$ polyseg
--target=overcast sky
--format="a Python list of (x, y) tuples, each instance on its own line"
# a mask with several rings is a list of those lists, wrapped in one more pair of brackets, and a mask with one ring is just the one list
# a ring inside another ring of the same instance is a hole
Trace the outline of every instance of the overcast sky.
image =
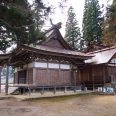
[[(61, 0), (43, 0), (45, 4), (46, 2), (48, 6), (49, 5), (51, 4), (57, 8), (55, 9), (53, 14), (51, 15), (50, 16), (50, 17), (55, 25), (56, 23), (61, 22), (62, 22), (62, 29), (60, 30), (63, 36), (64, 36), (65, 30), (65, 25), (67, 18), (67, 11), (70, 6), (71, 6), (73, 7), (76, 14), (76, 18), (78, 22), (80, 28), (82, 29), (82, 22), (83, 14), (84, 4), (85, 0), (67, 0), (67, 3), (63, 5), (66, 6), (65, 8), (61, 9), (57, 6), (60, 5), (57, 3)], [(103, 3), (106, 7), (107, 3), (108, 0), (99, 0), (99, 3), (101, 7)], [(51, 26), (50, 24), (49, 17), (46, 22), (46, 26), (45, 24), (44, 28), (47, 29)], [(109, 0), (108, 4), (111, 4), (113, 0)], [(31, 2), (32, 2), (32, 0), (28, 0)]]

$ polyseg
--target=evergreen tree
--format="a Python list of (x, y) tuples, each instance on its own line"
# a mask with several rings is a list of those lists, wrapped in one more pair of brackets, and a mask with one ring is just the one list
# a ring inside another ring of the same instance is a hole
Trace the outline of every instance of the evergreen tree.
[(76, 49), (78, 49), (76, 48), (81, 49), (82, 46), (79, 46), (79, 42), (81, 42), (81, 38), (80, 29), (78, 26), (77, 20), (76, 20), (75, 16), (76, 16), (74, 12), (74, 10), (72, 6), (71, 5), (68, 11), (68, 18), (66, 23), (65, 34), (65, 39), (69, 44), (72, 48)]
[[(41, 28), (40, 25), (43, 24), (44, 21), (41, 20), (42, 19), (42, 16), (41, 16), (42, 14), (41, 14), (42, 10), (40, 9), (40, 7), (43, 7), (43, 4), (41, 3), (41, 1), (39, 1), (39, 3), (37, 2), (37, 0), (34, 1), (34, 10), (33, 11), (34, 11), (34, 19), (36, 24), (36, 28), (37, 28), (37, 30), (40, 30)], [(41, 20), (41, 21), (40, 21)]]
[(93, 41), (97, 42), (101, 42), (101, 37), (102, 31), (101, 26), (103, 18), (102, 20), (101, 15), (100, 7), (98, 1), (99, 0), (85, 0), (84, 14), (83, 17), (83, 37), (86, 42), (89, 43)]
[(105, 19), (103, 26), (104, 27), (103, 32), (103, 39), (102, 40), (104, 45), (106, 45), (111, 46), (116, 45), (116, 0), (113, 0), (113, 3), (110, 8), (107, 9), (107, 11)]
[(27, 0), (1, 0), (0, 3), (0, 51), (1, 49), (4, 53), (5, 52), (7, 47), (9, 47), (14, 43), (19, 45), (20, 44), (27, 44), (34, 43), (37, 39), (42, 38), (42, 33), (40, 31), (36, 30), (35, 23), (33, 15), (33, 11), (31, 9), (29, 4)]

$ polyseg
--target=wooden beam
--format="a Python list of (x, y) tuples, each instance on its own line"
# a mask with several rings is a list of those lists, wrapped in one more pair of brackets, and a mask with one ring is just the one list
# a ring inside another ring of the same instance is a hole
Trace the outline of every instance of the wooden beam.
[(6, 67), (6, 71), (7, 69), (6, 74), (6, 83), (5, 92), (7, 96), (8, 94), (8, 85), (9, 73), (9, 65), (7, 63)]

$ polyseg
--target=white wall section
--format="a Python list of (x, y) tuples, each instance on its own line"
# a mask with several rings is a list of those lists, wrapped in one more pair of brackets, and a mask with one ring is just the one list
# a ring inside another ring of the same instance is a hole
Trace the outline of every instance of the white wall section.
[(68, 64), (60, 64), (60, 68), (63, 69), (70, 69), (70, 65)]
[(57, 69), (61, 68), (59, 69), (70, 69), (70, 65), (68, 64), (64, 64), (52, 63), (48, 63), (48, 67), (47, 64), (47, 62), (31, 62), (33, 63), (29, 63), (27, 66), (27, 64), (22, 67), (23, 68), (19, 67), (15, 68), (15, 72), (26, 69), (28, 65), (28, 68), (34, 68), (32, 67), (39, 68), (46, 68)]
[(48, 68), (52, 68), (59, 69), (59, 64), (53, 63), (48, 63)]
[(47, 68), (47, 63), (43, 62), (34, 62), (33, 68), (34, 67), (38, 67), (43, 68)]

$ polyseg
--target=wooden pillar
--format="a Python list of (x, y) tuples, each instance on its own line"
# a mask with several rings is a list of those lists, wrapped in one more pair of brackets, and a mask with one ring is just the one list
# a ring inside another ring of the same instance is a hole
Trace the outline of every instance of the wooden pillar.
[(73, 74), (74, 72), (74, 84), (75, 88), (74, 86), (74, 92), (76, 92), (77, 80), (77, 76), (78, 70), (76, 70), (78, 69), (74, 70)]
[(93, 86), (93, 92), (95, 89), (94, 81), (95, 83), (94, 74), (94, 68), (92, 66), (91, 72), (92, 70), (91, 74), (92, 72), (92, 76)]
[(104, 85), (105, 87), (106, 79), (106, 66), (104, 67), (103, 65), (103, 79)]
[(71, 74), (71, 84), (74, 85), (75, 85), (75, 81), (74, 72), (73, 65), (71, 70), (70, 68)]
[(94, 79), (94, 75), (93, 78), (93, 92), (95, 90)]
[(65, 94), (67, 90), (67, 87), (65, 85), (64, 92)]
[(8, 95), (8, 85), (9, 73), (9, 67), (7, 63), (6, 68), (6, 81), (5, 90), (5, 94)]
[(0, 94), (1, 92), (1, 78), (2, 66), (0, 66)]
[(54, 87), (54, 95), (56, 92), (56, 87)]
[(44, 93), (44, 87), (42, 87), (41, 94), (42, 96)]
[(29, 74), (28, 63), (27, 66), (27, 76), (26, 74), (27, 78), (28, 89), (29, 97), (31, 94), (31, 90), (29, 84)]
[(61, 81), (60, 82), (61, 77), (61, 67), (60, 66), (61, 62), (59, 60), (59, 71), (58, 74), (60, 83)]
[(28, 91), (30, 97), (31, 94), (31, 90), (29, 86), (28, 85), (28, 89), (29, 93)]
[(33, 71), (33, 85), (35, 85), (36, 81), (36, 68), (34, 66)]
[(80, 70), (79, 68), (77, 72), (78, 78), (77, 82), (78, 80), (77, 84), (81, 84), (82, 83), (81, 79), (82, 81), (81, 77), (82, 79)]
[(47, 84), (50, 85), (50, 78), (49, 69), (48, 68), (49, 68), (48, 64), (49, 60), (47, 59), (47, 72), (46, 70), (47, 73), (46, 74)]
[(77, 81), (78, 71), (77, 68), (74, 72), (74, 76), (75, 86), (77, 85)]
[(26, 84), (30, 85), (29, 84), (29, 78), (28, 74), (29, 76), (28, 71), (28, 63), (27, 66), (27, 73), (26, 77), (27, 75), (27, 80)]

